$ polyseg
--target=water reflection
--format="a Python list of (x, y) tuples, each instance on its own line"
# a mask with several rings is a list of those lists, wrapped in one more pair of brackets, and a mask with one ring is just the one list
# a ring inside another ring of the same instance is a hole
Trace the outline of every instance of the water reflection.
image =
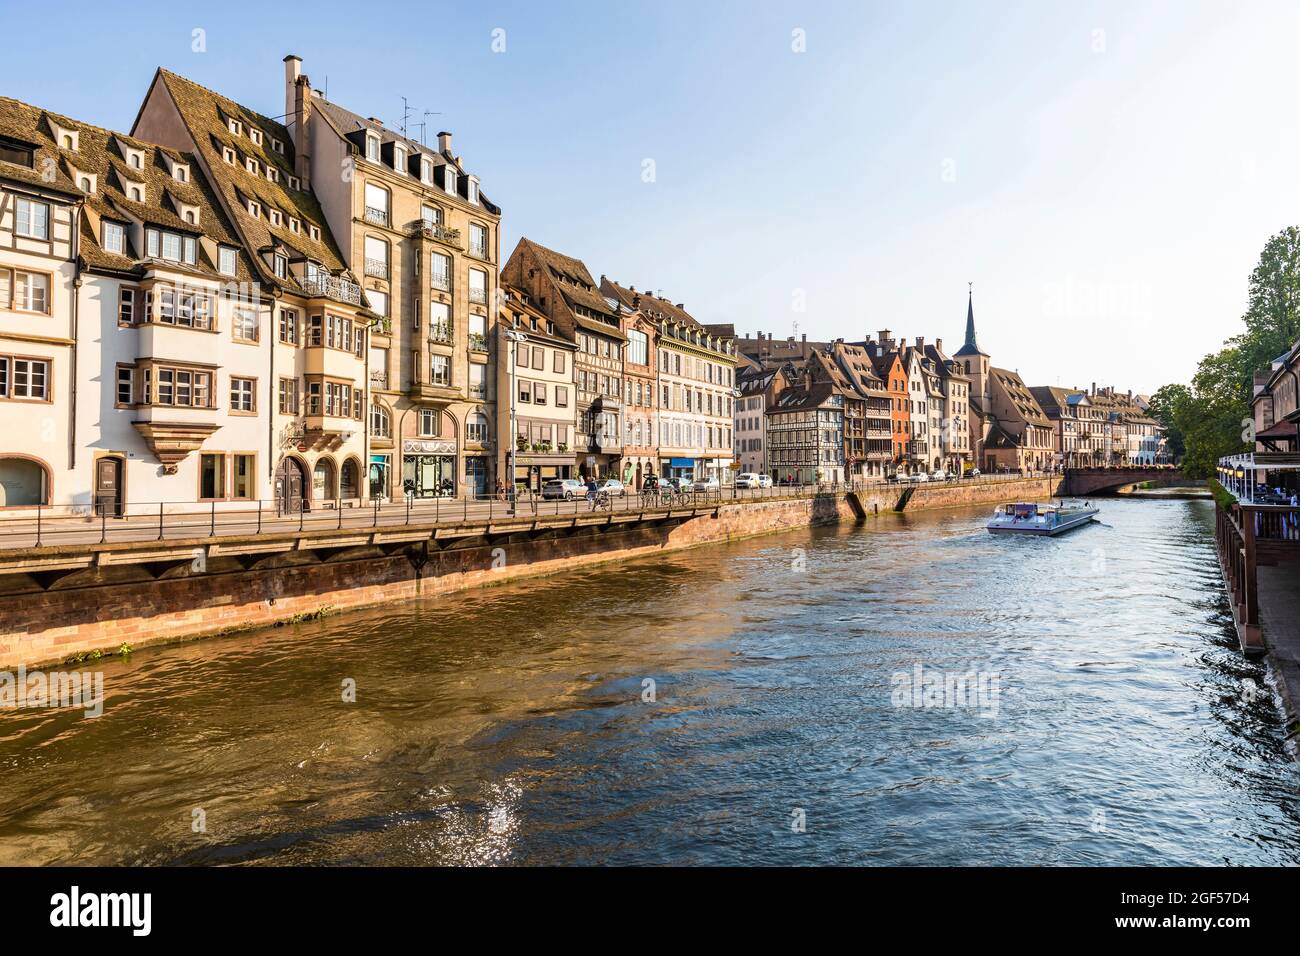
[[(1103, 524), (1050, 541), (986, 535), (984, 510), (884, 517), (864, 530), (836, 528), (777, 536), (348, 615), (227, 639), (143, 652), (103, 665), (108, 701), (101, 719), (54, 711), (0, 715), (0, 863), (667, 863), (1298, 863), (1297, 773), (1282, 749), (1281, 718), (1261, 667), (1237, 654), (1211, 548), (1212, 507), (1201, 501), (1107, 501)], [(957, 707), (893, 707), (892, 678), (919, 665), (945, 674), (992, 673), (1000, 678), (997, 717)], [(790, 829), (794, 809), (805, 811), (807, 833)], [(356, 682), (356, 703), (342, 700), (347, 679)]]

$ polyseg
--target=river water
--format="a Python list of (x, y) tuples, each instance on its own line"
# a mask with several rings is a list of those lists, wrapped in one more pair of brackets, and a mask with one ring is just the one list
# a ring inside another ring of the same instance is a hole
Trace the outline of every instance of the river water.
[(1275, 864), (1300, 862), (1300, 775), (1282, 747), (1283, 721), (1264, 668), (1238, 655), (1212, 550), (1212, 505), (1202, 501), (1109, 501), (1102, 522), (1056, 540), (990, 536), (983, 529), (989, 508), (879, 518), (863, 528), (814, 529), (573, 572), (569, 575), (336, 616), (278, 629), (139, 652), (101, 665), (108, 693), (103, 716), (87, 719), (78, 711), (0, 711), (0, 863), (717, 864)]

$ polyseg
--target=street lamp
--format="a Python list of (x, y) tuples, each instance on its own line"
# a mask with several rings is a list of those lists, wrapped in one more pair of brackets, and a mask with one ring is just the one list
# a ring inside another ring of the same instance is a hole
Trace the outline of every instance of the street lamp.
[[(516, 407), (517, 391), (515, 379), (516, 371), (515, 355), (517, 349), (507, 345), (510, 395), (510, 430), (508, 450), (509, 513), (515, 514), (516, 484), (516, 459), (518, 443), (516, 421)], [(505, 339), (516, 346), (528, 341), (527, 336), (521, 332), (507, 328), (504, 332)]]

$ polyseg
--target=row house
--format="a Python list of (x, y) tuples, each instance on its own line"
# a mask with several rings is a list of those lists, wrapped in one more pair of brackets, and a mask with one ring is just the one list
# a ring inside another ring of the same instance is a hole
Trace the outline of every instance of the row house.
[(892, 464), (892, 473), (912, 474), (930, 471), (932, 444), (937, 453), (939, 424), (937, 413), (932, 426), (931, 415), (932, 393), (936, 398), (942, 394), (932, 370), (925, 368), (923, 352), (894, 339), (891, 331), (887, 329), (878, 332), (875, 340), (869, 337), (863, 344), (882, 379), (889, 383), (888, 391), (896, 403), (894, 419), (899, 430), (895, 444), (897, 452)]
[[(282, 510), (359, 503), (377, 492), (367, 479), (367, 347), (375, 314), (368, 306), (304, 171), (305, 158), (288, 128), (277, 121), (166, 70), (157, 71), (133, 126), (132, 136), (193, 158), (188, 175), (209, 185), (214, 209), (219, 210), (248, 261), (232, 274), (226, 262), (218, 262), (217, 274), (237, 280), (245, 267), (253, 290), (237, 294), (231, 318), (231, 338), (257, 370), (251, 402), (231, 394), (231, 415), (247, 416), (250, 428), (265, 431), (256, 460), (258, 470)], [(248, 446), (235, 438), (240, 431), (224, 424), (199, 453), (205, 491), (238, 478), (239, 461), (232, 457), (228, 478), (210, 471), (208, 447), (230, 450), (232, 456)], [(228, 365), (218, 351), (216, 365)], [(195, 356), (193, 337), (186, 351)], [(198, 335), (197, 317), (190, 332)]]
[(527, 293), (533, 303), (563, 337), (574, 343), (575, 431), (573, 457), (578, 477), (618, 477), (623, 453), (623, 357), (626, 337), (618, 304), (602, 294), (583, 261), (554, 251), (523, 237), (500, 272), (502, 281)]
[(489, 334), (499, 319), (500, 208), (481, 190), (480, 181), (452, 150), (452, 134), (440, 131), (433, 147), (395, 132), (377, 118), (356, 113), (330, 101), (313, 88), (297, 56), (284, 59), (284, 105), (298, 154), (299, 175), (315, 192), (353, 273), (362, 277), (366, 302), (379, 316), (368, 359), (373, 376), (371, 417), (388, 427), (373, 429), (370, 453), (372, 471), (387, 496), (405, 492), (418, 498), (481, 495), (496, 483), (504, 451), (495, 444), (496, 360)]
[(788, 386), (789, 380), (785, 371), (778, 367), (762, 367), (744, 357), (736, 372), (736, 389), (739, 393), (734, 406), (734, 442), (736, 460), (742, 473), (771, 474), (768, 462), (766, 432), (766, 410), (774, 405), (777, 396)]
[[(658, 359), (656, 353), (657, 323), (639, 309), (639, 297), (634, 296), (630, 311), (618, 297), (611, 297), (621, 318), (626, 341), (624, 351), (624, 446), (621, 479), (630, 489), (641, 490), (648, 475), (658, 475), (658, 419), (655, 409)], [(606, 281), (602, 275), (602, 289)]]
[[(1253, 376), (1251, 404), (1255, 430), (1253, 450), (1262, 462), (1269, 456), (1281, 461), (1293, 460), (1300, 448), (1300, 341), (1297, 342)], [(1258, 481), (1295, 489), (1295, 471), (1279, 471), (1270, 476), (1267, 472), (1257, 473)]]
[(944, 353), (942, 339), (936, 339), (933, 344), (927, 344), (918, 338), (918, 348), (923, 349), (926, 362), (933, 371), (938, 383), (937, 403), (940, 409), (937, 454), (933, 460), (935, 468), (941, 468), (954, 475), (962, 474), (974, 462), (970, 443), (969, 408), (970, 381), (957, 361)]
[(509, 441), (503, 442), (502, 457), (498, 464), (499, 474), (510, 474), (512, 461), (514, 486), (540, 492), (547, 481), (572, 478), (575, 473), (573, 442), (576, 429), (574, 386), (575, 343), (560, 335), (553, 322), (533, 303), (526, 291), (504, 284), (495, 352), (506, 359), (496, 363), (496, 393), (501, 396), (514, 395), (514, 421), (512, 427), (510, 400), (497, 402), (496, 434), (513, 437), (513, 447)]
[(890, 457), (890, 400), (875, 372), (864, 347), (846, 344), (842, 340), (834, 342), (827, 351), (817, 353), (806, 367), (813, 381), (834, 384), (843, 398), (843, 434), (844, 474), (847, 479), (882, 478), (885, 474), (885, 466)]
[(829, 382), (814, 383), (807, 372), (802, 384), (788, 387), (778, 395), (773, 406), (766, 411), (769, 458), (769, 466), (778, 481), (792, 481), (804, 483), (844, 481), (844, 416), (845, 396), (839, 387)]
[(0, 508), (21, 508), (55, 503), (90, 506), (94, 466), (84, 462), (75, 432), (78, 271), (76, 260), (85, 209), (85, 195), (68, 175), (60, 144), (74, 144), (80, 135), (71, 122), (7, 98), (0, 98), (0, 407), (6, 440), (0, 448)]
[(1154, 464), (1161, 455), (1162, 441), (1162, 428), (1137, 403), (1132, 392), (1120, 393), (1112, 387), (1098, 389), (1094, 382), (1089, 395), (1091, 404), (1101, 412), (1107, 424), (1106, 444), (1103, 453), (1105, 464)]
[(602, 277), (601, 289), (612, 302), (638, 310), (654, 324), (657, 400), (654, 404), (658, 428), (658, 477), (680, 477), (695, 480), (716, 480), (721, 486), (732, 483), (734, 454), (733, 443), (736, 357), (734, 336), (724, 329), (705, 327), (686, 311), (683, 303), (673, 303), (661, 297)]
[(1053, 432), (1052, 442), (1054, 463), (1066, 468), (1085, 467), (1100, 464), (1103, 445), (1102, 433), (1104, 426), (1099, 419), (1100, 412), (1091, 403), (1086, 392), (1049, 386), (1035, 386), (1029, 390), (1052, 424)]
[(989, 431), (984, 443), (984, 471), (1042, 471), (1051, 468), (1053, 456), (1053, 425), (1016, 372), (990, 366), (989, 372), (991, 400), (986, 415), (990, 419)]

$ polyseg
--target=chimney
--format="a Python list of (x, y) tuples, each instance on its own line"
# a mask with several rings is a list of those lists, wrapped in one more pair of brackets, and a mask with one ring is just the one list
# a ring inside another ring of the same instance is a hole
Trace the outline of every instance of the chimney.
[(938, 352), (942, 353), (943, 351), (941, 338), (936, 338), (935, 343), (935, 347)]
[(924, 347), (924, 336), (915, 336), (915, 346), (919, 349)]
[(676, 303), (676, 308), (684, 311), (684, 303)]
[(1091, 383), (1091, 393), (1093, 396), (1097, 396), (1097, 390), (1095, 381)]
[(802, 343), (806, 343), (807, 341), (807, 335), (808, 334), (804, 333), (801, 335), (801, 339)]
[(891, 333), (889, 329), (879, 330), (877, 334), (881, 343), (882, 347), (887, 348), (891, 346), (892, 342), (890, 337)]
[(291, 136), (296, 148), (298, 144), (298, 134), (294, 119), (296, 115), (296, 98), (297, 82), (301, 74), (301, 67), (302, 61), (299, 56), (290, 54), (284, 57), (284, 122), (290, 129)]
[(437, 134), (438, 148), (439, 152), (449, 154), (451, 150), (452, 133), (445, 131), (441, 131)]
[(368, 121), (376, 125), (381, 127), (384, 125), (382, 120), (375, 117), (369, 117)]
[[(311, 133), (312, 91), (308, 76), (300, 72), (301, 59), (295, 56), (286, 57), (286, 101), (292, 96), (292, 107), (285, 119), (286, 125), (290, 127), (295, 147), (295, 171), (305, 189), (310, 189), (311, 159), (312, 146)], [(290, 75), (293, 79), (292, 89), (288, 86)]]

